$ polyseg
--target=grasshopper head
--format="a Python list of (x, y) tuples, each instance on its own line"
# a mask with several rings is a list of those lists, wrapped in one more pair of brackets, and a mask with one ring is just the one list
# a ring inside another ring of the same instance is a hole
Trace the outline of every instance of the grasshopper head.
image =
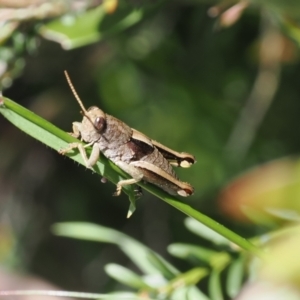
[(102, 110), (95, 106), (91, 106), (84, 115), (90, 122), (93, 126), (96, 131), (100, 134), (102, 133), (106, 126), (106, 116), (104, 112)]
[(87, 142), (91, 142), (99, 140), (102, 134), (106, 128), (106, 115), (102, 110), (95, 106), (93, 106), (89, 108), (89, 109), (82, 112), (83, 116), (84, 116), (80, 127), (80, 134), (83, 140)]

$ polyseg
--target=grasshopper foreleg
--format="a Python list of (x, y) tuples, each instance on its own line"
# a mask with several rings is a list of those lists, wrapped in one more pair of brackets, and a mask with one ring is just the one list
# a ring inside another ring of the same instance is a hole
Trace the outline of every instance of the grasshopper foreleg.
[[(59, 151), (59, 153), (64, 155), (72, 150), (77, 148), (78, 149), (85, 164), (87, 168), (93, 169), (93, 167), (97, 162), (100, 156), (100, 150), (97, 144), (93, 143), (91, 143), (84, 145), (80, 143), (70, 143), (68, 147)], [(90, 156), (88, 159), (87, 154), (85, 148), (90, 146), (93, 145), (92, 151)]]

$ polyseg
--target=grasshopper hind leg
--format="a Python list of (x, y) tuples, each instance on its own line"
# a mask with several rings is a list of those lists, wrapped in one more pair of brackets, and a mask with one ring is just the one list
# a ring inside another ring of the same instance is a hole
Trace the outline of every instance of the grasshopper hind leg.
[(117, 188), (114, 194), (112, 195), (115, 196), (119, 196), (121, 193), (122, 187), (126, 185), (129, 185), (134, 184), (140, 181), (140, 179), (135, 179), (131, 178), (133, 179), (122, 180), (117, 183)]
[(116, 196), (118, 196), (121, 194), (122, 188), (123, 186), (128, 185), (135, 184), (142, 180), (143, 178), (143, 173), (133, 166), (121, 161), (119, 161), (115, 162), (115, 164), (128, 174), (133, 177), (133, 178), (122, 180), (121, 180), (117, 183), (117, 187), (116, 192), (112, 195)]

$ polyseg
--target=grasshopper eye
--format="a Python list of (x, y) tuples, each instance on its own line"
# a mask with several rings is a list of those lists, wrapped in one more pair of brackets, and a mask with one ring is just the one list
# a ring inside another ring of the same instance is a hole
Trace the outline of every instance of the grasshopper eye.
[(94, 126), (97, 131), (102, 131), (104, 128), (106, 124), (106, 122), (104, 118), (102, 117), (97, 117), (94, 122)]

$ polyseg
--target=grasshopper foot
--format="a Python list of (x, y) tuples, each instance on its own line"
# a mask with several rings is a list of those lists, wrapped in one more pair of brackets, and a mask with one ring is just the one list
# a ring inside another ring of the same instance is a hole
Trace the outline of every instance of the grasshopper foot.
[(115, 192), (114, 191), (113, 196), (118, 197), (116, 196), (120, 196), (122, 190), (122, 186), (118, 184), (117, 183), (117, 188)]
[(58, 152), (63, 155), (64, 155), (74, 149), (77, 149), (79, 144), (77, 143), (71, 143), (68, 145), (69, 146), (63, 149), (60, 149)]
[(140, 186), (136, 186), (134, 190), (135, 196), (137, 198), (141, 198), (143, 195), (143, 191), (141, 187)]

